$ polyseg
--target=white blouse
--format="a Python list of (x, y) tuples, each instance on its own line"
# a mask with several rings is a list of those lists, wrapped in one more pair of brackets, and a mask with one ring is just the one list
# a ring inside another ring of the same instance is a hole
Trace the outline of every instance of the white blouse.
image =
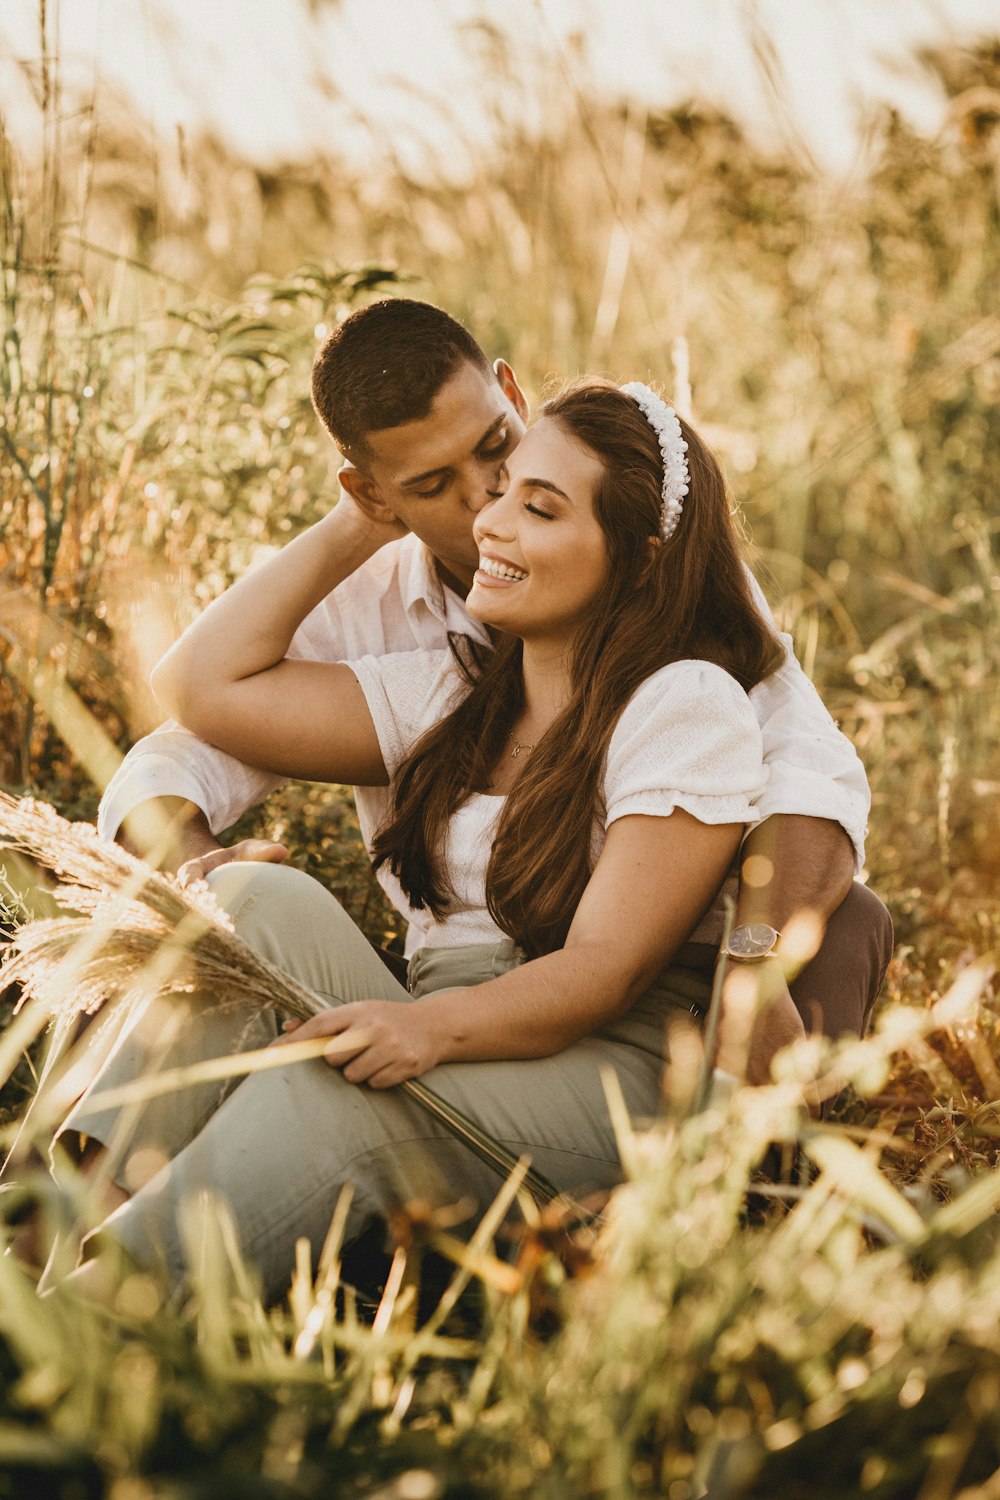
[[(603, 786), (605, 812), (595, 823), (592, 851), (595, 863), (604, 845), (607, 829), (615, 820), (633, 814), (666, 816), (679, 806), (704, 823), (753, 823), (756, 816), (753, 805), (767, 781), (760, 727), (745, 691), (719, 666), (698, 660), (684, 660), (658, 670), (640, 686), (621, 714), (608, 747)], [(412, 651), (383, 657), (368, 656), (348, 663), (366, 696), (387, 770), (392, 776), (420, 735), (445, 715), (469, 690), (449, 651)], [(443, 921), (422, 913), (423, 943), (431, 948), (496, 942), (503, 938), (486, 905), (485, 876), (503, 796), (473, 793), (450, 819), (441, 854), (454, 895)], [(735, 893), (735, 878), (731, 876), (691, 937), (698, 942), (718, 942), (722, 932), (725, 893)], [(378, 875), (391, 900), (398, 905), (401, 895), (394, 877), (383, 866)]]

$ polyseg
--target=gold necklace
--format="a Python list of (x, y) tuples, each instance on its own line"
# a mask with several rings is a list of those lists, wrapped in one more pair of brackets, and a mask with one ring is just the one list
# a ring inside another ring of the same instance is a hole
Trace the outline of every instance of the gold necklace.
[(517, 759), (522, 751), (526, 751), (530, 752), (534, 750), (535, 745), (520, 742), (511, 731), (507, 738), (512, 742), (514, 747), (511, 753), (511, 758)]

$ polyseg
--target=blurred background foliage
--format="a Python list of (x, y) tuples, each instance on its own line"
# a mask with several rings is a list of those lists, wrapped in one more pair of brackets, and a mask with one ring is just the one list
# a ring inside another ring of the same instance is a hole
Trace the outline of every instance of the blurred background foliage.
[[(485, 22), (475, 32), (491, 145), (461, 177), (445, 151), (417, 175), (371, 121), (380, 164), (363, 170), (332, 150), (265, 170), (205, 136), (150, 146), (128, 103), (107, 89), (87, 99), (65, 97), (53, 11), (42, 8), (39, 59), (24, 64), (37, 100), (39, 153), (18, 153), (3, 133), (0, 211), (4, 357), (0, 369), (0, 784), (36, 790), (69, 814), (90, 817), (115, 755), (158, 722), (146, 672), (181, 627), (251, 562), (335, 504), (337, 458), (308, 405), (308, 373), (317, 343), (350, 306), (394, 288), (438, 301), (469, 324), (490, 354), (510, 358), (534, 400), (558, 377), (588, 369), (685, 388), (743, 503), (757, 568), (807, 671), (866, 762), (873, 789), (868, 875), (892, 908), (901, 942), (889, 992), (930, 1004), (959, 964), (997, 942), (1000, 854), (998, 493), (1000, 404), (1000, 43), (925, 54), (921, 66), (949, 101), (944, 129), (926, 140), (886, 109), (866, 121), (868, 173), (838, 179), (818, 173), (802, 151), (757, 146), (720, 107), (695, 102), (667, 109), (595, 102), (582, 59), (543, 57)], [(376, 939), (399, 935), (369, 876), (348, 800), (340, 789), (290, 786), (235, 831), (275, 831), (298, 861), (327, 881)], [(106, 733), (84, 753), (66, 684)]]

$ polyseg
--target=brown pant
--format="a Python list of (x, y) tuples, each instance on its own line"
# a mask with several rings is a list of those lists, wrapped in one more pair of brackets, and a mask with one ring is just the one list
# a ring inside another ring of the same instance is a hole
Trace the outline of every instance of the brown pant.
[[(829, 919), (819, 952), (788, 987), (808, 1033), (819, 1033), (833, 1039), (847, 1035), (864, 1036), (893, 951), (893, 924), (887, 908), (873, 892), (856, 880), (845, 898)], [(715, 946), (687, 942), (673, 960), (710, 977), (717, 963), (719, 950)]]
[(856, 880), (843, 902), (830, 917), (820, 950), (789, 987), (807, 1030), (835, 1038), (847, 1034), (864, 1035), (893, 950), (893, 925), (888, 911), (878, 896)]

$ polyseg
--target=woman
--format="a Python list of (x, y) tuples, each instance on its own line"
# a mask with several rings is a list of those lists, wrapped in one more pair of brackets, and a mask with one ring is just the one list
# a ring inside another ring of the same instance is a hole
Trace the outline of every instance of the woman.
[[(320, 1246), (342, 1185), (356, 1184), (348, 1236), (409, 1197), (448, 1203), (469, 1194), (483, 1204), (496, 1188), (486, 1168), (392, 1085), (418, 1076), (568, 1192), (611, 1185), (620, 1173), (601, 1075), (611, 1066), (634, 1116), (656, 1111), (669, 1010), (705, 1011), (711, 954), (721, 929), (721, 891), (764, 779), (759, 730), (745, 693), (777, 664), (778, 648), (750, 598), (724, 482), (710, 451), (646, 386), (585, 381), (552, 399), (509, 460), (504, 491), (478, 514), (474, 529), (481, 556), (468, 611), (501, 634), (485, 664), (456, 649), (331, 665), (284, 659), (294, 630), (327, 590), (323, 521), (222, 597), (190, 628), (155, 671), (152, 685), (167, 712), (219, 748), (290, 776), (390, 787), (391, 811), (372, 848), (375, 866), (429, 914), (429, 941), (410, 962), (409, 993), (395, 982), (332, 898), (301, 873), (274, 866), (223, 866), (211, 880), (244, 937), (335, 1005), (294, 1032), (338, 1038), (334, 1070), (312, 1063), (252, 1075), (219, 1106), (209, 1090), (176, 1096), (134, 1145), (132, 1162), (172, 1159), (108, 1221), (140, 1263), (163, 1255), (172, 1278), (184, 1275), (177, 1209), (188, 1193), (212, 1183), (230, 1199), (244, 1250), (260, 1264), (269, 1293), (284, 1288), (299, 1235)], [(224, 1016), (198, 1000), (169, 1061), (258, 1044), (273, 1022)], [(158, 1012), (142, 1021), (97, 1088), (134, 1068), (163, 1025)], [(69, 1124), (107, 1142), (117, 1124), (84, 1104)]]

